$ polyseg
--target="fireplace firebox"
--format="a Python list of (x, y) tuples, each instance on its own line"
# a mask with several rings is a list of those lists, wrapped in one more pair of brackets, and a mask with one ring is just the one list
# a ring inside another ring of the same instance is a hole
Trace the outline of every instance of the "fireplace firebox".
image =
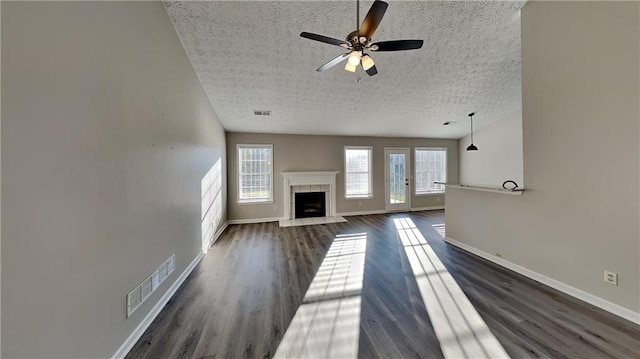
[(295, 194), (295, 218), (322, 217), (326, 217), (325, 198), (325, 192), (299, 192)]

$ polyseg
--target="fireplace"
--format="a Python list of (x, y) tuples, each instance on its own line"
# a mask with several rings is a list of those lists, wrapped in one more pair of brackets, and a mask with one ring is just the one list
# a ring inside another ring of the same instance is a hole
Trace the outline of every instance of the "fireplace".
[(296, 215), (297, 193), (305, 193), (322, 192), (324, 197), (324, 215), (318, 214), (305, 217), (331, 217), (336, 216), (336, 176), (339, 171), (315, 171), (311, 172), (282, 172), (284, 179), (284, 220), (296, 219), (294, 218), (302, 218)]
[(322, 217), (326, 216), (325, 201), (325, 192), (299, 192), (294, 194), (295, 198), (295, 218)]

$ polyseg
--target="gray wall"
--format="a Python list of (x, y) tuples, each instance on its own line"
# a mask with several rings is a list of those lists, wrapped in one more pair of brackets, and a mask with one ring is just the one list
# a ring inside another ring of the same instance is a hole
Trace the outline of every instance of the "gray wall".
[(475, 185), (495, 187), (500, 187), (505, 180), (514, 180), (520, 187), (524, 187), (523, 173), (522, 115), (520, 110), (474, 132), (474, 142), (479, 147), (478, 151), (466, 151), (467, 146), (471, 143), (470, 135), (459, 140), (459, 151), (460, 183), (468, 185)]
[[(453, 189), (447, 193), (446, 216), (447, 236), (488, 253), (501, 253), (504, 259), (635, 312), (640, 312), (639, 147), (640, 90), (639, 85), (639, 22), (640, 4), (636, 2), (529, 2), (522, 11), (522, 46), (524, 178), (527, 190), (522, 197)], [(613, 286), (603, 282), (604, 269), (619, 273), (619, 286)]]
[[(226, 159), (223, 130), (193, 70), (161, 2), (68, 2), (14, 3), (2, 1), (2, 11), (2, 254), (2, 357), (9, 358), (103, 358), (112, 356), (183, 270), (201, 252), (200, 221), (201, 179), (215, 163)], [(176, 257), (176, 270), (130, 319), (125, 319), (125, 295), (174, 253)]]
[[(236, 133), (227, 133), (228, 173), (229, 192), (228, 215), (230, 220), (270, 218), (283, 217), (283, 179), (281, 171), (309, 171), (336, 170), (341, 172), (337, 175), (337, 200), (336, 207), (338, 213), (342, 213), (385, 210), (384, 165), (384, 147), (406, 147), (411, 149), (411, 167), (413, 173), (413, 147), (446, 147), (448, 152), (448, 181), (458, 183), (458, 140), (451, 140), (363, 137), (291, 135)], [(237, 144), (273, 144), (274, 152), (274, 202), (266, 204), (237, 204)], [(373, 146), (373, 199), (344, 199), (344, 146)], [(444, 206), (444, 195), (416, 196), (412, 194), (411, 203), (412, 208)]]

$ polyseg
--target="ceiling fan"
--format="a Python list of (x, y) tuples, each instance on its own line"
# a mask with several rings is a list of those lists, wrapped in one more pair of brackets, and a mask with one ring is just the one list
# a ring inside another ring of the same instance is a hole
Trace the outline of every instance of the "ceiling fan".
[(322, 72), (338, 64), (348, 58), (345, 70), (352, 72), (356, 72), (357, 66), (361, 64), (366, 73), (370, 76), (377, 74), (377, 70), (373, 59), (364, 51), (397, 51), (419, 49), (423, 44), (423, 40), (395, 40), (372, 43), (372, 37), (383, 17), (388, 6), (386, 2), (378, 0), (374, 2), (363, 21), (361, 26), (358, 27), (359, 21), (359, 0), (357, 0), (356, 15), (356, 22), (357, 30), (349, 33), (344, 41), (337, 39), (325, 36), (307, 32), (301, 32), (300, 36), (306, 38), (317, 41), (342, 47), (351, 51), (339, 55), (326, 63), (317, 69), (318, 72)]

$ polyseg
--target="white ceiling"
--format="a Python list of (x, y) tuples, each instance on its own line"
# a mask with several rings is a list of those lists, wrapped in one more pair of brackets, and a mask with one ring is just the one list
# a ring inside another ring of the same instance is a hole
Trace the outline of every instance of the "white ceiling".
[[(355, 74), (343, 70), (344, 62), (320, 74), (315, 69), (346, 50), (339, 47), (301, 38), (299, 32), (306, 31), (340, 39), (356, 29), (356, 1), (188, 1), (165, 3), (169, 15), (204, 87), (226, 130), (240, 132), (452, 138), (459, 138), (469, 134), (468, 112), (476, 111), (473, 128), (479, 128), (521, 109), (520, 11), (524, 1), (392, 1), (372, 41), (424, 39), (423, 49), (397, 52), (371, 53), (379, 73), (371, 78), (360, 67)], [(361, 21), (373, 2), (363, 0), (360, 5)], [(271, 110), (271, 116), (255, 116), (253, 110)], [(454, 121), (453, 125), (443, 126), (444, 121)]]

